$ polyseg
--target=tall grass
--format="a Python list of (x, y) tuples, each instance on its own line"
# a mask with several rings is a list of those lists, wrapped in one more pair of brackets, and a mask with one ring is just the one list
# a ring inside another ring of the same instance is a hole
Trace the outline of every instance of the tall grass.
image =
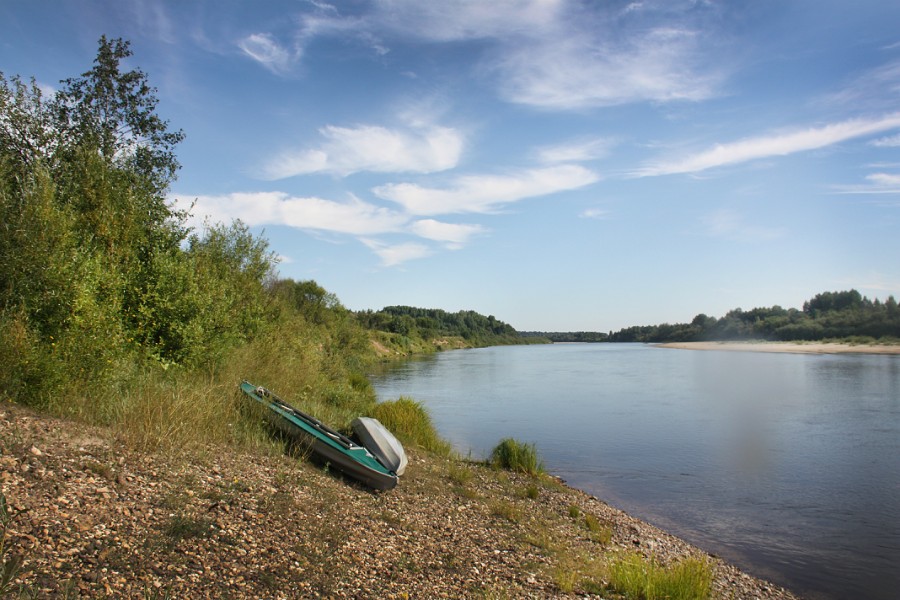
[(439, 436), (426, 409), (419, 403), (409, 397), (401, 397), (396, 400), (376, 404), (371, 412), (372, 416), (378, 420), (405, 444), (419, 447), (441, 456), (448, 456), (451, 452), (451, 445)]
[(116, 380), (72, 385), (63, 393), (55, 393), (46, 404), (51, 413), (91, 423), (110, 426), (120, 439), (131, 446), (146, 450), (164, 449), (172, 451), (222, 444), (234, 445), (253, 451), (269, 452), (278, 447), (269, 437), (262, 425), (264, 413), (254, 410), (255, 404), (239, 392), (239, 383), (244, 380), (267, 387), (286, 401), (337, 429), (347, 430), (354, 417), (370, 413), (375, 405), (375, 394), (367, 380), (355, 370), (357, 358), (341, 346), (342, 340), (333, 339), (333, 330), (325, 326), (318, 326), (299, 317), (283, 320), (278, 328), (255, 340), (232, 350), (213, 366), (205, 370), (174, 367), (164, 368), (154, 363), (143, 363), (121, 371)]
[(712, 571), (708, 561), (693, 557), (683, 559), (666, 567), (651, 559), (647, 559), (637, 553), (629, 553), (611, 562), (609, 569), (609, 579), (611, 587), (630, 598), (641, 600), (706, 600), (711, 596)]
[(538, 455), (535, 445), (518, 441), (512, 438), (504, 438), (493, 450), (491, 456), (491, 462), (495, 467), (532, 475), (538, 475), (544, 472), (544, 466)]

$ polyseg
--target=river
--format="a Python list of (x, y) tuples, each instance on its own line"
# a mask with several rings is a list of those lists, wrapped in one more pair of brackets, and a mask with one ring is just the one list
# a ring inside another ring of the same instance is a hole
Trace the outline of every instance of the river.
[(779, 354), (665, 349), (639, 344), (554, 344), (451, 351), (401, 363), (371, 378), (381, 401), (408, 395), (427, 406), (438, 430), (461, 453), (484, 458), (503, 436), (535, 443), (547, 469), (572, 485), (679, 536), (745, 569), (812, 599), (896, 599), (900, 583), (900, 356)]

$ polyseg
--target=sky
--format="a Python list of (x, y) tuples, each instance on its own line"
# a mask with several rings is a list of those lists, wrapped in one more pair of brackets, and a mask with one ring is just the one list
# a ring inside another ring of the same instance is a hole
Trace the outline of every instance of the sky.
[(32, 77), (48, 92), (92, 67), (100, 35), (129, 39), (134, 54), (125, 67), (142, 69), (157, 90), (159, 115), (187, 135), (176, 151), (182, 167), (169, 193), (172, 205), (191, 208), (194, 226), (239, 219), (268, 240), (280, 277), (316, 281), (353, 311), (403, 305), (490, 314), (521, 331), (610, 331), (633, 325), (687, 322), (700, 313), (720, 317), (733, 308), (797, 307), (820, 292), (856, 289), (872, 299), (900, 295), (900, 2), (866, 0), (642, 1), (504, 0), (188, 0), (3, 0), (0, 4), (0, 72)]

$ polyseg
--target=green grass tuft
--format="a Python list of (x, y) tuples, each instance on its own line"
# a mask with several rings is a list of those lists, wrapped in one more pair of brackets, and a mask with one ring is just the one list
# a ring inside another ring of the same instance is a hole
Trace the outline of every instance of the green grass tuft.
[(534, 444), (522, 443), (512, 438), (504, 438), (493, 450), (491, 456), (491, 462), (495, 467), (512, 471), (534, 475), (538, 475), (544, 472), (543, 462), (539, 458)]
[(642, 600), (706, 600), (711, 596), (712, 570), (708, 561), (693, 557), (683, 559), (666, 567), (637, 553), (629, 553), (613, 561), (609, 570), (610, 586), (627, 597)]
[(372, 409), (372, 416), (378, 420), (404, 444), (419, 447), (440, 456), (449, 456), (451, 452), (451, 445), (439, 436), (426, 409), (419, 403), (409, 397), (401, 397), (397, 400), (379, 403)]

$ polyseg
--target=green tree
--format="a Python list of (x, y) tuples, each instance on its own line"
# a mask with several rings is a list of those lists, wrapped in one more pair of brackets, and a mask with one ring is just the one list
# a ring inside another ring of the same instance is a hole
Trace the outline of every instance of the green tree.
[(109, 163), (136, 175), (133, 184), (148, 185), (155, 194), (162, 194), (174, 179), (180, 166), (174, 152), (174, 147), (184, 139), (183, 131), (169, 131), (168, 124), (157, 113), (156, 89), (149, 85), (147, 75), (138, 69), (123, 72), (121, 62), (132, 56), (130, 43), (119, 38), (107, 39), (105, 35), (100, 38), (98, 52), (92, 69), (77, 77), (64, 80), (54, 102), (55, 124), (63, 133), (66, 148), (93, 147)]
[(53, 113), (33, 77), (27, 85), (17, 75), (9, 80), (0, 71), (0, 150), (2, 158), (2, 168), (7, 175), (14, 174), (21, 177), (39, 161), (45, 161), (54, 155), (59, 140), (58, 129), (55, 125)]

